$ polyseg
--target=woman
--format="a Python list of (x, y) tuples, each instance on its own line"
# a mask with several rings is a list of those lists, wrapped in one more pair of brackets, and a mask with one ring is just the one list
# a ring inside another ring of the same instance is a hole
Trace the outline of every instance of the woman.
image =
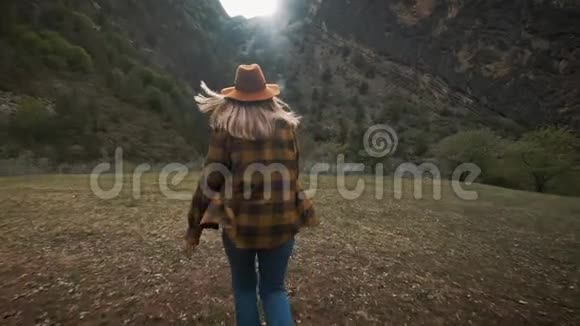
[[(222, 227), (224, 248), (230, 265), (235, 304), (237, 325), (246, 326), (261, 325), (258, 312), (256, 287), (258, 287), (267, 325), (293, 325), (290, 308), (284, 284), (288, 262), (294, 246), (294, 237), (301, 227), (317, 225), (311, 202), (305, 196), (299, 181), (299, 152), (295, 133), (299, 123), (299, 117), (294, 113), (277, 97), (280, 93), (278, 85), (267, 83), (260, 67), (254, 64), (239, 66), (236, 75), (235, 86), (223, 89), (219, 95), (201, 84), (208, 96), (198, 95), (196, 100), (202, 112), (211, 114), (210, 118), (211, 134), (209, 150), (200, 182), (194, 195), (188, 217), (189, 226), (186, 237), (186, 243), (191, 250), (198, 244), (203, 229)], [(255, 268), (256, 258), (259, 266), (257, 274)]]

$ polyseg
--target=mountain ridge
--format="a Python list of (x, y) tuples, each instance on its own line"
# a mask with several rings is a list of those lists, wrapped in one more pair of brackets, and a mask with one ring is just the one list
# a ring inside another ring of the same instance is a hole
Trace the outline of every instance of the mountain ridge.
[[(375, 123), (388, 123), (399, 131), (403, 142), (399, 155), (406, 159), (425, 159), (425, 150), (442, 138), (461, 130), (491, 128), (514, 139), (524, 131), (545, 124), (567, 125), (579, 131), (578, 70), (579, 41), (575, 17), (580, 17), (578, 6), (570, 1), (518, 1), (508, 4), (498, 1), (423, 0), (361, 1), (281, 0), (281, 10), (276, 16), (248, 19), (228, 16), (218, 0), (118, 1), (105, 0), (61, 1), (3, 1), (0, 46), (7, 49), (0, 58), (0, 89), (57, 103), (59, 88), (71, 89), (95, 103), (83, 104), (81, 109), (96, 107), (83, 122), (94, 127), (73, 128), (55, 141), (25, 138), (19, 134), (6, 134), (13, 126), (14, 113), (0, 115), (3, 131), (2, 157), (15, 157), (23, 150), (56, 160), (77, 160), (79, 155), (66, 155), (72, 147), (79, 149), (88, 138), (92, 149), (86, 160), (103, 159), (103, 153), (112, 153), (116, 144), (130, 148), (157, 148), (155, 155), (143, 150), (128, 150), (130, 160), (195, 160), (203, 156), (207, 139), (206, 119), (196, 112), (193, 96), (202, 80), (217, 89), (231, 84), (237, 63), (261, 63), (270, 81), (282, 84), (284, 99), (306, 119), (303, 128), (305, 147), (310, 149), (312, 160), (320, 160), (335, 152), (355, 152), (363, 130)], [(20, 56), (31, 60), (32, 67), (23, 68)], [(28, 71), (36, 71), (39, 77), (32, 83)], [(124, 128), (133, 120), (140, 122), (137, 128)], [(550, 18), (537, 17), (540, 10), (550, 13)], [(65, 48), (57, 53), (50, 49), (55, 44)], [(51, 155), (58, 146), (63, 155)], [(147, 129), (156, 131), (143, 136)], [(137, 114), (143, 119), (130, 119)]]

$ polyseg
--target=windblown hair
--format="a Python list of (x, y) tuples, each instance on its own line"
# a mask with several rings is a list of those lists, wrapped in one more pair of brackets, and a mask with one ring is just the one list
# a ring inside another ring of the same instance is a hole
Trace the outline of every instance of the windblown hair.
[(243, 139), (252, 140), (267, 138), (273, 134), (275, 129), (275, 125), (278, 120), (284, 121), (293, 127), (297, 127), (300, 122), (300, 117), (290, 109), (289, 105), (276, 97), (270, 100), (255, 102), (242, 102), (226, 98), (208, 88), (206, 84), (202, 81), (201, 85), (203, 92), (195, 97), (201, 112), (211, 114), (209, 122), (211, 128), (219, 130), (225, 130), (232, 136)]

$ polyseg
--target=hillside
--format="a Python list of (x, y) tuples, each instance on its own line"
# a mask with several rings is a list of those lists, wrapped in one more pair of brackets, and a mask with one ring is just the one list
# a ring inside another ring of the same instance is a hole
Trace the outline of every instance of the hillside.
[(0, 118), (1, 130), (0, 157), (41, 160), (49, 171), (61, 163), (90, 162), (112, 156), (116, 147), (123, 147), (127, 160), (155, 162), (178, 160), (185, 162), (198, 159), (205, 149), (207, 130), (205, 120), (196, 110), (192, 98), (194, 84), (196, 88), (202, 76), (210, 82), (224, 83), (226, 73), (231, 71), (228, 48), (222, 46), (220, 26), (227, 16), (217, 1), (71, 1), (26, 1), (2, 1), (0, 39), (1, 54), (0, 63)]
[[(215, 90), (231, 84), (237, 63), (260, 62), (270, 80), (282, 85), (284, 99), (305, 118), (301, 136), (304, 160), (333, 162), (339, 153), (356, 162), (370, 159), (361, 153), (363, 133), (372, 125), (387, 123), (397, 131), (400, 142), (397, 152), (389, 159), (390, 166), (404, 160), (417, 162), (434, 159), (436, 146), (442, 139), (464, 131), (490, 129), (508, 141), (518, 140), (526, 132), (542, 126), (570, 127), (578, 135), (578, 94), (578, 6), (569, 1), (519, 1), (507, 3), (499, 1), (330, 1), (284, 0), (277, 16), (249, 19), (228, 17), (218, 0), (116, 1), (108, 0), (56, 1), (2, 1), (0, 76), (0, 158), (11, 159), (9, 167), (30, 161), (47, 171), (57, 170), (64, 163), (74, 166), (111, 158), (116, 147), (124, 148), (125, 159), (134, 162), (199, 161), (206, 149), (207, 125), (191, 100), (203, 79)], [(502, 175), (493, 177), (495, 184), (530, 190), (529, 180), (504, 180), (506, 174), (523, 170), (520, 165), (509, 169), (499, 166)]]
[[(446, 1), (300, 1), (283, 1), (283, 8), (276, 17), (234, 21), (231, 34), (235, 33), (240, 61), (256, 61), (263, 64), (277, 81), (285, 86), (285, 98), (300, 111), (310, 117), (308, 129), (316, 142), (334, 145), (323, 147), (322, 151), (344, 151), (344, 145), (361, 140), (356, 131), (377, 123), (388, 123), (401, 132), (402, 145), (398, 155), (404, 158), (419, 158), (424, 156), (424, 151), (442, 138), (461, 130), (488, 127), (510, 138), (516, 138), (524, 131), (545, 125), (564, 125), (579, 131), (578, 77), (576, 53), (580, 44), (576, 32), (579, 28), (578, 7), (572, 4), (557, 5), (546, 1), (527, 2), (475, 1), (468, 2)], [(355, 140), (347, 140), (349, 133)]]
[(318, 1), (313, 19), (316, 23), (325, 25), (328, 30), (353, 39), (373, 49), (387, 59), (407, 65), (420, 73), (446, 82), (450, 88), (473, 99), (475, 107), (494, 111), (529, 127), (542, 123), (565, 123), (580, 129), (580, 96), (578, 86), (580, 82), (580, 6), (577, 1), (522, 0), (514, 1), (490, 0), (463, 1), (453, 0), (404, 0), (382, 1), (364, 0), (360, 1), (341, 0), (337, 1)]

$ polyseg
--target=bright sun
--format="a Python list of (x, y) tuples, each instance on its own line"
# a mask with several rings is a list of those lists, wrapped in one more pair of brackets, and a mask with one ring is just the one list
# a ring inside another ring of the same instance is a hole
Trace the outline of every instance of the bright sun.
[(260, 16), (268, 16), (273, 14), (276, 12), (278, 5), (278, 0), (221, 0), (222, 5), (228, 14), (233, 17), (240, 15), (249, 18)]

